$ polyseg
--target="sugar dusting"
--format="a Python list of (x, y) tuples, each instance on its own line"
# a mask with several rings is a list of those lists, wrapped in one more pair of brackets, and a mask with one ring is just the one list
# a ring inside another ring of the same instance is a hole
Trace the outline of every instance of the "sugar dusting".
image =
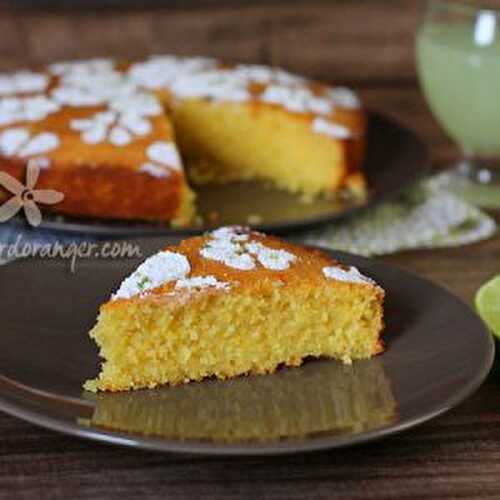
[(312, 129), (315, 133), (326, 135), (333, 138), (338, 139), (346, 139), (350, 138), (354, 134), (345, 126), (316, 116), (312, 123)]
[(41, 92), (45, 91), (49, 81), (49, 77), (42, 73), (37, 73), (29, 71), (19, 71), (14, 73), (0, 73), (0, 95), (3, 96), (15, 94), (20, 94)]
[(182, 98), (195, 98), (199, 97), (212, 99), (216, 101), (222, 101), (243, 102), (251, 100), (251, 95), (247, 87), (246, 81), (236, 77), (229, 71), (212, 70), (198, 74), (183, 76), (173, 83), (171, 89), (175, 96)]
[(33, 122), (43, 120), (48, 116), (60, 110), (60, 104), (46, 96), (42, 95), (36, 95), (25, 97), (8, 97), (0, 99), (0, 126), (9, 125), (20, 122), (27, 121)]
[(176, 146), (173, 142), (157, 141), (148, 146), (146, 153), (147, 156), (152, 162), (169, 167), (174, 170), (182, 170), (182, 162)]
[(266, 269), (279, 271), (288, 269), (292, 263), (296, 260), (296, 256), (289, 252), (284, 250), (270, 248), (259, 242), (250, 241), (250, 235), (244, 228), (237, 226), (231, 226), (218, 229), (209, 234), (210, 238), (200, 252), (204, 258), (214, 260), (223, 263), (229, 267), (241, 270), (250, 270), (255, 269), (258, 261)]
[(25, 157), (46, 153), (57, 148), (60, 144), (59, 137), (55, 134), (48, 132), (43, 132), (33, 136), (18, 152), (18, 156)]
[(334, 87), (327, 92), (328, 96), (336, 106), (347, 109), (357, 109), (361, 107), (361, 102), (359, 98), (355, 92), (348, 88), (344, 87)]
[(143, 137), (151, 133), (153, 128), (149, 118), (156, 116), (161, 113), (161, 106), (155, 97), (138, 93), (131, 95), (116, 97), (109, 102), (109, 110), (98, 112), (86, 118), (70, 120), (70, 129), (81, 132), (81, 140), (88, 144), (97, 144), (107, 141), (118, 147), (129, 145), (137, 137)]
[(59, 137), (55, 134), (47, 132), (43, 132), (36, 134), (32, 134), (28, 129), (21, 127), (6, 129), (0, 133), (0, 153), (7, 157), (19, 156), (20, 157), (27, 157), (46, 153), (60, 146), (60, 142)]
[(145, 173), (151, 176), (159, 178), (166, 178), (170, 176), (171, 170), (167, 167), (150, 162), (145, 162), (147, 163), (142, 164), (140, 168), (139, 167), (139, 172)]
[(149, 89), (159, 89), (164, 88), (172, 84), (182, 75), (186, 76), (216, 67), (216, 60), (203, 57), (186, 57), (168, 56), (152, 56), (148, 60), (134, 64), (128, 69), (128, 77), (131, 81), (140, 86)]
[(353, 266), (351, 266), (346, 269), (342, 267), (338, 266), (333, 266), (329, 267), (325, 267), (321, 270), (326, 278), (333, 279), (339, 281), (355, 283), (366, 283), (374, 285), (375, 281), (359, 272), (359, 270)]
[(176, 290), (184, 289), (191, 290), (203, 290), (208, 288), (212, 288), (226, 290), (230, 288), (230, 284), (226, 282), (222, 282), (217, 280), (217, 278), (211, 275), (207, 275), (209, 276), (204, 276), (187, 278), (178, 280), (175, 286)]
[(251, 242), (246, 245), (246, 249), (257, 258), (261, 265), (270, 270), (285, 270), (289, 268), (291, 263), (292, 263), (296, 260), (296, 256), (287, 251), (280, 249), (274, 249), (267, 247), (261, 243), (257, 242)]
[(279, 105), (292, 112), (303, 113), (311, 113), (328, 115), (334, 110), (333, 104), (328, 98), (316, 96), (306, 87), (288, 87), (277, 85), (269, 85), (260, 96), (260, 100), (269, 103)]
[(148, 258), (138, 267), (136, 271), (123, 281), (117, 292), (113, 295), (112, 299), (126, 299), (162, 285), (165, 283), (186, 278), (190, 272), (191, 268), (188, 260), (183, 254), (167, 251), (162, 251)]
[(182, 171), (182, 161), (176, 146), (173, 142), (160, 141), (156, 141), (147, 147), (146, 152), (147, 161), (140, 166), (139, 171), (155, 177), (162, 178), (170, 176), (173, 171)]

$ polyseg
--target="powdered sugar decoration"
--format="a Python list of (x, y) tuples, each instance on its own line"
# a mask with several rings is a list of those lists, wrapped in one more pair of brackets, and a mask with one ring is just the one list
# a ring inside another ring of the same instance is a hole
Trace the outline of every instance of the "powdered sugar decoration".
[[(170, 90), (179, 98), (208, 98), (217, 101), (225, 101), (242, 102), (250, 100), (252, 96), (249, 90), (252, 84), (259, 84), (265, 86), (263, 90), (256, 98), (261, 101), (279, 106), (296, 113), (311, 113), (327, 116), (334, 112), (336, 106), (348, 109), (360, 108), (360, 102), (356, 94), (349, 89), (344, 87), (326, 88), (318, 93), (313, 92), (304, 78), (292, 74), (280, 69), (256, 65), (238, 65), (230, 68), (206, 68), (202, 71), (182, 73), (167, 77), (162, 84), (170, 84)], [(158, 78), (153, 78), (155, 84), (152, 88), (159, 84)], [(157, 72), (161, 75), (158, 65)]]
[(296, 260), (296, 256), (284, 250), (274, 249), (267, 247), (261, 243), (255, 242), (251, 242), (246, 245), (247, 251), (254, 255), (261, 264), (268, 269), (273, 270), (285, 270), (289, 268), (291, 263), (292, 263)]
[(376, 284), (373, 280), (361, 274), (357, 268), (351, 266), (346, 269), (342, 267), (336, 266), (330, 267), (324, 267), (322, 271), (325, 277), (339, 281), (355, 283)]
[(0, 126), (8, 125), (25, 121), (39, 121), (44, 119), (51, 114), (59, 111), (60, 107), (58, 103), (43, 95), (37, 95), (26, 97), (11, 97), (0, 99)]
[(327, 98), (314, 95), (310, 90), (305, 87), (287, 87), (276, 85), (270, 85), (265, 90), (258, 98), (264, 102), (279, 105), (292, 112), (322, 114), (327, 115), (333, 111), (333, 106), (331, 101)]
[(53, 99), (62, 104), (77, 107), (85, 107), (102, 105), (121, 98), (133, 96), (138, 90), (136, 85), (131, 82), (120, 72), (116, 70), (112, 61), (104, 59), (95, 59), (95, 60), (60, 63), (50, 66), (49, 70), (60, 77), (59, 85), (50, 93)]
[(139, 171), (149, 175), (153, 177), (157, 177), (161, 178), (170, 176), (170, 169), (166, 168), (162, 165), (158, 165), (150, 162), (146, 162), (140, 166)]
[(243, 229), (237, 226), (219, 228), (210, 234), (211, 237), (204, 247), (200, 250), (200, 254), (205, 258), (221, 262), (230, 267), (241, 270), (250, 270), (256, 268), (256, 260), (266, 269), (279, 271), (288, 269), (292, 263), (296, 260), (296, 256), (284, 250), (274, 249), (268, 247), (259, 242), (248, 241), (250, 237)]
[(0, 153), (7, 157), (17, 156), (22, 157), (28, 157), (46, 153), (58, 147), (60, 143), (58, 136), (56, 134), (45, 132), (33, 134), (26, 128), (11, 128), (0, 133)]
[(153, 177), (162, 178), (169, 177), (171, 173), (170, 169), (162, 165), (156, 164), (151, 162), (147, 162), (140, 165), (139, 172), (145, 173)]
[(89, 144), (96, 144), (104, 141), (115, 127), (112, 126), (116, 119), (116, 113), (111, 112), (100, 112), (89, 118), (83, 119), (75, 119), (70, 121), (70, 128), (73, 130), (82, 132), (81, 137), (82, 141)]
[(70, 122), (70, 129), (82, 132), (81, 136), (83, 141), (90, 144), (96, 144), (107, 140), (115, 146), (125, 146), (131, 142), (135, 136), (143, 137), (149, 134), (152, 130), (152, 126), (147, 116), (154, 115), (159, 111), (154, 105), (156, 101), (151, 102), (146, 98), (139, 103), (141, 97), (135, 95), (136, 99), (132, 98), (128, 110), (120, 102), (112, 103), (111, 106), (112, 110), (105, 111), (97, 113), (90, 118), (82, 119), (75, 119)]
[(163, 110), (159, 100), (152, 94), (141, 92), (133, 92), (135, 93), (121, 95), (117, 94), (110, 100), (110, 109), (114, 110), (124, 115), (129, 115), (141, 117), (150, 117), (162, 114)]
[(181, 75), (185, 76), (197, 73), (201, 71), (210, 69), (216, 67), (216, 61), (210, 58), (196, 57), (154, 56), (143, 62), (137, 63), (131, 66), (128, 72), (128, 76), (131, 81), (141, 87), (149, 89), (158, 89), (165, 88), (173, 83)]
[(136, 271), (123, 281), (118, 291), (113, 295), (112, 299), (127, 299), (172, 281), (181, 280), (187, 277), (191, 269), (188, 259), (182, 254), (169, 251), (162, 251), (148, 258), (138, 267)]
[(316, 133), (326, 135), (333, 138), (338, 139), (346, 139), (350, 138), (354, 134), (345, 126), (316, 116), (312, 123), (312, 130)]
[[(270, 91), (264, 92), (262, 100), (278, 100), (273, 90), (282, 89), (287, 93), (286, 102), (291, 107), (297, 107), (296, 103), (291, 101), (289, 94), (302, 96), (306, 93), (312, 107), (328, 113), (331, 109), (326, 99), (316, 98), (304, 87), (305, 80), (280, 69), (276, 69), (264, 66), (254, 65), (239, 65), (230, 68), (212, 68), (208, 70), (188, 73), (170, 82), (172, 92), (177, 96), (183, 98), (195, 98), (199, 97), (212, 99), (216, 101), (225, 101), (242, 102), (250, 100), (252, 96), (249, 90), (251, 84), (269, 85)], [(284, 97), (281, 93), (277, 104), (283, 105)]]
[(5, 96), (15, 94), (20, 94), (37, 93), (45, 91), (50, 78), (42, 73), (38, 73), (27, 71), (20, 71), (15, 73), (0, 73), (0, 96)]
[(137, 91), (136, 87), (125, 80), (121, 74), (117, 73), (102, 75), (95, 75), (87, 81), (83, 80), (77, 80), (73, 84), (64, 83), (53, 90), (50, 96), (55, 100), (61, 104), (76, 107), (87, 107), (103, 105), (115, 100), (133, 96)]
[(333, 109), (331, 101), (327, 98), (315, 96), (304, 84), (303, 79), (279, 69), (275, 69), (263, 66), (239, 65), (232, 68), (217, 69), (191, 74), (177, 79), (172, 83), (171, 90), (176, 96), (184, 98), (194, 98), (198, 97), (209, 98), (219, 101), (225, 101), (242, 102), (250, 100), (252, 96), (248, 87), (253, 83), (268, 85), (258, 98), (262, 101), (282, 106), (291, 111), (298, 112), (312, 112), (322, 114), (329, 114)]
[(135, 89), (127, 84), (121, 81), (121, 76), (119, 75), (109, 78), (106, 74), (105, 76), (97, 77), (84, 84), (82, 80), (75, 84), (65, 84), (55, 88), (50, 95), (58, 102), (65, 105), (76, 107), (86, 107), (97, 106), (105, 104), (119, 95), (131, 95)]
[(221, 101), (244, 102), (250, 100), (251, 94), (247, 88), (248, 82), (244, 79), (236, 77), (229, 71), (214, 70), (197, 74), (184, 76), (175, 81), (171, 87), (172, 92), (178, 97), (185, 98), (208, 98), (217, 101)]
[(361, 107), (361, 103), (359, 97), (353, 91), (348, 88), (344, 87), (336, 87), (331, 89), (327, 92), (327, 96), (331, 99), (336, 106), (347, 109), (356, 109)]
[(38, 157), (34, 157), (31, 161), (33, 161), (40, 170), (47, 170), (51, 165), (51, 161), (48, 157), (44, 156), (36, 156)]
[(236, 79), (244, 81), (248, 84), (253, 83), (268, 84), (275, 83), (279, 85), (296, 86), (305, 84), (305, 79), (301, 77), (278, 68), (273, 68), (268, 66), (258, 65), (248, 65), (240, 64), (233, 68), (224, 70), (226, 72)]
[(147, 147), (146, 153), (147, 157), (150, 161), (146, 162), (140, 167), (140, 171), (145, 172), (157, 177), (165, 177), (169, 175), (172, 170), (178, 171), (182, 170), (182, 162), (176, 146), (173, 142), (157, 141)]
[(212, 288), (222, 290), (226, 290), (230, 288), (230, 283), (218, 281), (216, 277), (209, 275), (207, 276), (186, 278), (184, 279), (178, 280), (175, 286), (175, 290), (203, 290), (208, 288)]
[(182, 168), (179, 155), (175, 144), (171, 142), (157, 141), (150, 145), (147, 149), (146, 153), (149, 159), (157, 163), (165, 165), (178, 170)]
[(62, 85), (53, 90), (52, 95), (57, 101), (67, 105), (81, 107), (103, 105), (107, 105), (109, 109), (97, 113), (91, 118), (71, 120), (70, 128), (81, 132), (81, 139), (88, 144), (95, 144), (107, 141), (118, 147), (128, 145), (137, 137), (143, 137), (151, 133), (153, 128), (150, 118), (161, 114), (163, 110), (159, 101), (154, 95), (138, 91), (137, 86), (131, 82), (121, 73), (116, 71), (111, 61), (98, 59), (89, 61), (78, 62), (73, 64), (67, 63), (60, 64), (54, 69), (61, 77)]
[(77, 87), (65, 86), (54, 88), (51, 94), (52, 98), (57, 102), (63, 105), (73, 106), (78, 107), (95, 106), (103, 104), (104, 100), (101, 96), (88, 90)]
[(241, 233), (239, 227), (227, 227), (216, 230), (210, 234), (211, 237), (204, 247), (200, 250), (200, 254), (205, 258), (221, 262), (230, 267), (241, 270), (250, 270), (256, 267), (255, 261), (250, 254), (246, 252), (242, 243), (250, 238), (247, 234)]
[(70, 122), (70, 128), (82, 132), (82, 140), (87, 143), (94, 144), (107, 140), (116, 146), (123, 146), (129, 144), (136, 137), (143, 137), (152, 132), (152, 125), (149, 118), (161, 114), (162, 109), (158, 100), (152, 95), (140, 93), (126, 95), (116, 95), (109, 103), (109, 110), (97, 113), (92, 117), (85, 119), (75, 119)]

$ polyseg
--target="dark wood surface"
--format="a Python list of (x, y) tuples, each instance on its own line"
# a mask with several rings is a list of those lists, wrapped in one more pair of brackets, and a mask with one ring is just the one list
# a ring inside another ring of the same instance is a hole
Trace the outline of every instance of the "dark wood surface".
[[(145, 498), (357, 498), (361, 499), (446, 498), (500, 498), (500, 370), (498, 366), (475, 395), (447, 414), (410, 431), (384, 441), (343, 450), (276, 458), (218, 459), (156, 454), (102, 445), (57, 434), (0, 414), (0, 499)], [(0, 9), (0, 69), (26, 64), (35, 64), (67, 58), (94, 56), (138, 57), (153, 52), (195, 53), (221, 56), (229, 60), (278, 64), (311, 76), (350, 84), (359, 90), (370, 107), (390, 115), (420, 133), (431, 147), (435, 164), (441, 166), (457, 157), (456, 150), (440, 131), (425, 106), (416, 81), (413, 57), (413, 37), (421, 2), (409, 0), (393, 1), (372, 0), (327, 2), (306, 0), (290, 2), (202, 2), (200, 6), (175, 1), (175, 7), (98, 12), (93, 10), (50, 12)], [(487, 279), (500, 271), (500, 238), (458, 249), (408, 252), (383, 258), (443, 285), (470, 304), (475, 291)]]

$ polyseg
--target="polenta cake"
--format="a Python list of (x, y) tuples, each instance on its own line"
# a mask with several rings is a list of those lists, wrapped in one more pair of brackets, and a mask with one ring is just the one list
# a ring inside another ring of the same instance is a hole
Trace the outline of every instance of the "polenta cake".
[(253, 179), (268, 181), (280, 188), (309, 197), (343, 195), (364, 196), (365, 182), (360, 168), (366, 140), (366, 118), (358, 97), (347, 88), (326, 86), (275, 68), (253, 65), (228, 65), (214, 59), (194, 57), (156, 56), (143, 61), (127, 62), (102, 59), (56, 63), (39, 69), (0, 74), (0, 169), (23, 181), (28, 160), (35, 159), (41, 170), (37, 187), (55, 189), (65, 194), (64, 200), (52, 210), (74, 216), (169, 222), (180, 226), (189, 224), (196, 214), (193, 184)]
[(382, 351), (383, 308), (384, 290), (353, 267), (342, 265), (321, 251), (296, 245), (243, 228), (232, 226), (220, 228), (203, 236), (186, 239), (177, 246), (170, 246), (145, 261), (124, 281), (109, 301), (101, 306), (97, 324), (89, 334), (98, 344), (103, 362), (101, 372), (96, 379), (86, 382), (85, 389), (116, 391), (154, 387), (165, 384), (176, 385), (213, 376), (222, 379), (248, 374), (273, 373), (280, 365), (299, 366), (307, 357), (330, 357), (349, 363), (353, 360), (368, 358)]

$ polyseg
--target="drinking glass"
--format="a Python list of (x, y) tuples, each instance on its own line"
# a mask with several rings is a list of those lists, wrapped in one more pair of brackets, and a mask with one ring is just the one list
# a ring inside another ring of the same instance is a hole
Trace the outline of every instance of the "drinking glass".
[(431, 0), (427, 4), (418, 32), (416, 44), (418, 73), (420, 82), (429, 106), (441, 126), (460, 148), (461, 156), (455, 170), (457, 178), (467, 182), (469, 187), (482, 189), (473, 191), (488, 205), (500, 205), (500, 2), (481, 3), (468, 1)]

